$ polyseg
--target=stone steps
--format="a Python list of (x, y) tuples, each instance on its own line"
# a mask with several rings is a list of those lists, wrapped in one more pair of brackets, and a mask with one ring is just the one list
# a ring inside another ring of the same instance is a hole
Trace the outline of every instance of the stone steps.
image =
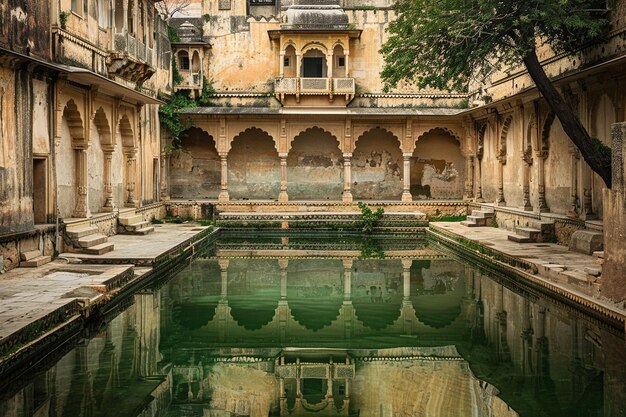
[(79, 239), (84, 237), (90, 235), (97, 233), (99, 231), (97, 227), (89, 226), (85, 226), (81, 227), (77, 227), (75, 228), (68, 227), (66, 234), (72, 239)]
[(76, 240), (79, 247), (83, 249), (88, 248), (107, 242), (108, 238), (106, 235), (100, 234), (93, 234), (81, 238)]
[(508, 235), (508, 240), (513, 241), (519, 243), (536, 243), (541, 235), (541, 230), (533, 228), (523, 227), (515, 227), (515, 234)]
[(119, 223), (118, 232), (122, 234), (135, 235), (146, 235), (154, 231), (154, 227), (152, 227), (148, 221), (144, 221), (142, 215), (132, 215), (134, 216), (122, 217), (119, 218)]
[(81, 251), (82, 253), (92, 255), (101, 255), (110, 252), (114, 250), (114, 243), (105, 242), (87, 248), (83, 248)]
[(461, 225), (468, 227), (484, 227), (488, 226), (494, 216), (494, 212), (487, 209), (483, 209), (481, 210), (472, 210), (472, 214), (467, 216), (467, 220), (461, 222)]
[(51, 262), (51, 256), (43, 255), (24, 261), (21, 261), (19, 265), (21, 267), (38, 267), (48, 263)]

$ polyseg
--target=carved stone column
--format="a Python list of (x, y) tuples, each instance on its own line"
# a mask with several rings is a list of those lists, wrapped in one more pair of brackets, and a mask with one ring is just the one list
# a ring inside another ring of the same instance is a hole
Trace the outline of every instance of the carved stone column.
[(282, 51), (280, 52), (279, 73), (279, 77), (282, 78), (284, 77), (284, 60), (285, 58), (284, 51)]
[(580, 204), (577, 187), (578, 182), (577, 179), (578, 163), (580, 156), (579, 152), (574, 146), (570, 146), (570, 158), (571, 164), (570, 168), (571, 172), (570, 197), (570, 201), (569, 208), (567, 214), (568, 217), (578, 217)]
[(498, 192), (497, 197), (495, 203), (499, 206), (505, 206), (506, 204), (505, 197), (504, 199), (503, 182), (504, 166), (506, 163), (506, 153), (501, 152), (497, 157), (500, 163), (498, 165)]
[(221, 165), (221, 187), (220, 192), (218, 197), (218, 201), (223, 202), (229, 202), (228, 183), (228, 174), (227, 153), (220, 153)]
[(112, 196), (112, 149), (103, 149), (104, 155), (104, 202), (102, 210), (104, 212), (112, 212), (114, 208)]
[(280, 161), (280, 165), (281, 171), (280, 169), (281, 179), (280, 192), (278, 198), (278, 202), (288, 202), (287, 183), (287, 159), (288, 153), (279, 153)]
[(351, 174), (351, 163), (352, 153), (343, 153), (344, 180), (344, 187), (342, 195), (342, 201), (347, 202), (353, 202), (353, 196), (351, 192), (351, 185), (352, 181)]
[(344, 55), (345, 63), (344, 61), (345, 69), (345, 77), (348, 78), (350, 77), (349, 66), (349, 51), (344, 51)]
[(473, 190), (474, 188), (474, 156), (469, 154), (466, 158), (466, 174), (465, 191), (464, 200), (471, 200), (474, 196)]
[(533, 162), (532, 154), (532, 150), (529, 144), (529, 146), (526, 150), (522, 152), (523, 174), (523, 207), (524, 211), (532, 211), (533, 209), (530, 199), (530, 168)]
[(165, 201), (170, 200), (168, 183), (169, 173), (169, 161), (170, 155), (162, 152), (161, 159), (161, 165), (160, 188), (160, 193), (161, 201)]
[(126, 185), (127, 197), (125, 201), (125, 207), (136, 207), (135, 194), (135, 189), (136, 167), (136, 149), (131, 149), (125, 154), (126, 160)]
[(76, 201), (73, 216), (79, 218), (86, 218), (90, 216), (90, 213), (88, 205), (88, 157), (86, 148), (82, 148), (80, 149), (75, 149), (76, 161), (76, 168), (75, 166), (76, 174)]
[(411, 184), (410, 179), (410, 158), (412, 157), (412, 153), (403, 153), (403, 185), (402, 202), (412, 202), (412, 195), (410, 191)]

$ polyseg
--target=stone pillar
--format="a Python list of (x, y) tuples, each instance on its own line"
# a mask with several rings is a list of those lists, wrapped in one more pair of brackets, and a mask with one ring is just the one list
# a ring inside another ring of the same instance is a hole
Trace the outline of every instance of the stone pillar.
[(570, 171), (571, 180), (570, 189), (570, 202), (568, 211), (566, 216), (575, 218), (578, 217), (579, 211), (579, 200), (577, 186), (578, 183), (577, 178), (577, 168), (579, 157), (579, 152), (574, 146), (570, 145), (570, 162), (571, 160)]
[(473, 198), (474, 180), (474, 156), (469, 154), (466, 158), (466, 180), (465, 193), (464, 200), (470, 200)]
[(333, 78), (333, 60), (334, 56), (332, 54), (328, 54), (327, 56), (326, 54), (327, 64), (327, 78)]
[(351, 161), (352, 153), (343, 153), (344, 180), (344, 189), (342, 195), (342, 200), (345, 202), (353, 202), (353, 196), (351, 192), (351, 184), (352, 180), (351, 175)]
[(351, 275), (353, 264), (353, 259), (343, 259), (344, 275), (344, 304), (351, 303)]
[(90, 217), (90, 213), (88, 203), (88, 159), (87, 148), (75, 149), (76, 161), (76, 165), (75, 169), (76, 175), (76, 202), (73, 216), (79, 218), (85, 218)]
[(545, 160), (548, 155), (547, 150), (542, 149), (536, 153), (537, 159), (537, 173), (538, 195), (538, 211), (541, 213), (550, 211), (545, 198)]
[(497, 197), (495, 203), (498, 206), (505, 206), (506, 202), (504, 197), (503, 184), (503, 176), (504, 166), (506, 162), (506, 155), (500, 154), (498, 157), (499, 162), (498, 167), (498, 179), (497, 177), (498, 192)]
[(581, 179), (583, 191), (582, 214), (585, 220), (597, 219), (597, 214), (593, 210), (592, 188), (593, 178), (591, 170), (586, 163), (581, 163)]
[(482, 195), (482, 155), (477, 155), (478, 162), (476, 165), (477, 174), (476, 177), (476, 190), (475, 201), (479, 203), (484, 203), (484, 199)]
[(526, 149), (528, 150), (522, 152), (523, 181), (523, 211), (532, 211), (533, 209), (532, 205), (530, 201), (530, 167), (533, 162), (532, 157), (532, 152), (531, 148)]
[(228, 185), (228, 174), (227, 153), (220, 153), (221, 165), (221, 189), (218, 197), (218, 201), (223, 202), (229, 202)]
[(135, 194), (135, 189), (136, 167), (136, 149), (130, 149), (125, 153), (126, 161), (126, 185), (127, 197), (125, 203), (125, 207), (136, 207)]
[(229, 259), (219, 259), (218, 264), (220, 269), (221, 285), (221, 292), (220, 297), (224, 302), (227, 298), (228, 292), (227, 287), (228, 289), (228, 275)]
[(282, 51), (280, 52), (280, 56), (279, 69), (280, 67), (279, 73), (279, 77), (282, 78), (284, 77), (284, 57), (285, 59), (284, 51)]
[(296, 54), (296, 77), (299, 78), (302, 76), (301, 71), (301, 56), (300, 54)]
[(349, 64), (349, 52), (347, 51), (344, 52), (344, 56), (345, 62), (344, 61), (345, 68), (345, 77), (348, 78), (350, 77)]
[(410, 180), (410, 158), (412, 157), (412, 153), (403, 153), (403, 185), (402, 202), (412, 202), (412, 196), (410, 190), (411, 183)]
[(169, 154), (162, 153), (161, 158), (161, 164), (160, 187), (160, 193), (161, 201), (165, 201), (170, 199), (167, 179), (169, 178)]
[(280, 163), (280, 173), (281, 177), (280, 192), (278, 198), (278, 202), (288, 202), (287, 183), (287, 159), (288, 153), (279, 153)]
[(104, 212), (112, 212), (114, 208), (112, 196), (112, 149), (105, 149), (104, 152), (104, 202), (102, 210)]

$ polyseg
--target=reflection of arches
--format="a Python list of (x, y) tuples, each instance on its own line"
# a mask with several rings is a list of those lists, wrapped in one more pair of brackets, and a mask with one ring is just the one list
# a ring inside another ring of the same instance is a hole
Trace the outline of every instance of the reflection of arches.
[(77, 147), (83, 145), (85, 141), (85, 137), (84, 126), (81, 115), (76, 104), (73, 99), (72, 99), (67, 102), (63, 112), (63, 117), (65, 117), (68, 124), (69, 129), (73, 147)]
[(257, 290), (254, 294), (233, 296), (229, 294), (228, 301), (231, 311), (231, 315), (238, 325), (248, 330), (258, 330), (272, 321), (275, 315), (280, 295), (278, 289), (264, 289), (262, 290)]
[(453, 293), (452, 294), (428, 295), (412, 297), (412, 303), (417, 317), (419, 321), (433, 328), (443, 328), (453, 323), (461, 313), (460, 297)]
[(204, 326), (215, 317), (218, 301), (217, 299), (203, 302), (179, 303), (175, 303), (172, 308), (172, 318), (179, 326), (187, 330), (195, 330)]
[(276, 199), (280, 190), (280, 161), (274, 140), (268, 133), (258, 128), (248, 128), (233, 139), (228, 156), (228, 176), (229, 194), (232, 199), (242, 198), (261, 199)]
[(312, 127), (297, 135), (292, 142), (287, 160), (288, 182), (289, 195), (291, 199), (316, 199), (329, 200), (340, 199), (343, 188), (343, 181), (342, 156), (337, 138), (327, 131), (318, 127)]
[(114, 146), (113, 137), (111, 134), (111, 130), (109, 122), (105, 112), (103, 108), (99, 107), (95, 114), (94, 121), (100, 138), (100, 142), (104, 150), (107, 148), (112, 149)]
[(367, 300), (358, 300), (353, 298), (353, 303), (357, 319), (361, 321), (364, 326), (376, 330), (381, 330), (393, 324), (401, 315), (401, 295), (393, 296), (392, 300), (382, 303), (372, 303)]
[(183, 198), (187, 199), (202, 198), (217, 198), (220, 189), (221, 177), (221, 171), (220, 158), (216, 148), (216, 143), (213, 137), (198, 127), (192, 127), (181, 133), (180, 149), (172, 153), (169, 160), (170, 194), (172, 198)]
[(316, 331), (328, 326), (338, 318), (341, 310), (342, 300), (338, 298), (334, 299), (327, 297), (322, 298), (306, 297), (291, 297), (288, 295), (290, 309), (294, 320), (306, 328), (310, 330)]
[(403, 190), (402, 169), (403, 160), (400, 142), (397, 137), (385, 129), (377, 127), (369, 130), (359, 137), (356, 141), (352, 159), (352, 192), (355, 199), (400, 199)]
[(459, 199), (463, 197), (465, 161), (461, 151), (460, 139), (448, 129), (442, 128), (435, 128), (418, 137), (411, 161), (411, 193), (414, 197), (421, 198), (454, 199)]

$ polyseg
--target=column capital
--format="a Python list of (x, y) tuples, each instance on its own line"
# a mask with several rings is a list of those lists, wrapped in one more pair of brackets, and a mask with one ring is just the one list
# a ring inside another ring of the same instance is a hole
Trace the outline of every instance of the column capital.
[(286, 159), (288, 157), (288, 153), (286, 152), (279, 152), (278, 155), (280, 159)]
[(344, 269), (351, 269), (353, 265), (353, 259), (343, 259), (342, 261)]
[(412, 152), (408, 153), (410, 152), (406, 152), (402, 154), (404, 159), (408, 159), (412, 157), (413, 155), (413, 153)]
[(344, 152), (343, 154), (343, 158), (352, 158), (353, 154), (354, 153), (348, 152)]

